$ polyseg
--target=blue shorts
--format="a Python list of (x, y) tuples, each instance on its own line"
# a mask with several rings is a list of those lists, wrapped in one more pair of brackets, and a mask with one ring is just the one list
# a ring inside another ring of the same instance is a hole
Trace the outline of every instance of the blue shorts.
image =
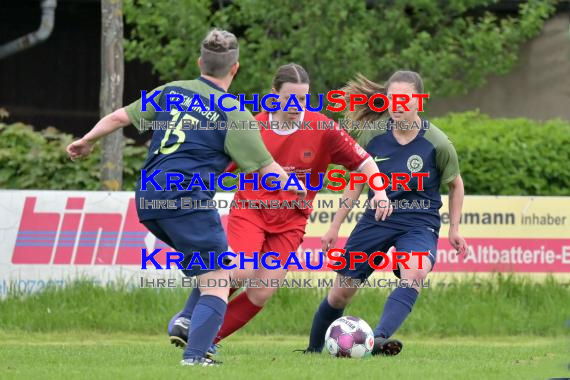
[[(141, 222), (151, 233), (177, 251), (184, 254), (184, 259), (181, 264), (186, 269), (191, 260), (194, 252), (199, 252), (201, 258), (205, 265), (206, 269), (203, 269), (201, 265), (194, 265), (187, 269), (181, 271), (187, 276), (197, 276), (220, 268), (217, 258), (228, 249), (225, 231), (224, 232), (218, 210), (208, 210), (195, 212), (171, 218), (166, 218), (146, 220)], [(210, 265), (210, 257), (215, 258), (215, 262)], [(210, 256), (210, 252), (215, 252), (211, 255)]]
[[(390, 224), (389, 220), (382, 222), (376, 222), (374, 218), (365, 214), (359, 221), (349, 237), (344, 248), (347, 252), (356, 251), (365, 252), (368, 256), (377, 251), (387, 252), (393, 245), (397, 251), (410, 253), (412, 251), (418, 252), (425, 251), (429, 252), (429, 259), (432, 265), (432, 270), (435, 265), (437, 253), (438, 235), (439, 231), (426, 226), (408, 227)], [(367, 262), (355, 263), (355, 269), (351, 270), (349, 257), (346, 258), (347, 263), (345, 267), (335, 271), (340, 275), (362, 280), (366, 279), (374, 272), (374, 268)], [(373, 262), (377, 265), (381, 265), (382, 257), (378, 256), (378, 260)], [(396, 276), (400, 278), (399, 268), (393, 271)], [(417, 260), (414, 256), (413, 260)]]

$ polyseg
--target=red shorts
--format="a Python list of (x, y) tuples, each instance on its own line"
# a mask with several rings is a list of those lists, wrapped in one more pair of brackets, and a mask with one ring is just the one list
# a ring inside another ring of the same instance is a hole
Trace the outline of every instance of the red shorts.
[(253, 256), (252, 252), (259, 252), (260, 258), (263, 253), (272, 251), (279, 253), (279, 260), (286, 260), (291, 252), (296, 252), (298, 248), (301, 244), (305, 233), (304, 229), (296, 228), (287, 231), (276, 233), (272, 233), (267, 231), (262, 227), (248, 219), (230, 214), (227, 227), (227, 237), (230, 248), (233, 253), (244, 252), (246, 256), (251, 257)]

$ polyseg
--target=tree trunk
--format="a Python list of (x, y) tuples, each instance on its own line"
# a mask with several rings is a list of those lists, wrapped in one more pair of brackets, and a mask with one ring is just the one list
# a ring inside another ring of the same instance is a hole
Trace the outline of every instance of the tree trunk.
[[(101, 49), (101, 75), (100, 98), (100, 116), (102, 117), (114, 111), (122, 106), (124, 69), (123, 50), (123, 15), (122, 0), (102, 0), (101, 5), (102, 16)], [(122, 187), (123, 159), (123, 131), (120, 129), (102, 139), (101, 184), (101, 189), (119, 191)]]

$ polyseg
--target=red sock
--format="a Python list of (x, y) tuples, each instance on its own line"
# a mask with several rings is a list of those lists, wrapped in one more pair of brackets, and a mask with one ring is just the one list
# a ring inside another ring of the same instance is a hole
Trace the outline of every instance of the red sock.
[(227, 309), (223, 323), (214, 342), (217, 343), (221, 340), (230, 335), (248, 323), (258, 312), (262, 310), (262, 307), (257, 306), (252, 303), (247, 296), (247, 292), (244, 291), (228, 303)]

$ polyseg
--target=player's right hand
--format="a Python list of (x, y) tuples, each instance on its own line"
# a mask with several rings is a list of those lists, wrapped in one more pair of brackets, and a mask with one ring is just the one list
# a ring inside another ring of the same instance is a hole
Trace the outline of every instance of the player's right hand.
[(297, 196), (298, 194), (299, 199), (303, 199), (306, 197), (307, 193), (307, 191), (304, 186), (303, 183), (299, 182), (299, 185), (302, 187), (299, 189), (294, 185), (289, 186), (288, 191), (295, 193)]
[(328, 250), (334, 248), (338, 238), (338, 230), (333, 227), (331, 227), (327, 232), (321, 239), (322, 247), (322, 249), (324, 253), (328, 252)]
[(92, 150), (92, 144), (88, 142), (88, 141), (84, 139), (80, 139), (72, 143), (67, 146), (66, 150), (71, 160), (88, 156)]
[(380, 192), (376, 192), (376, 193), (373, 199), (375, 205), (379, 205), (382, 207), (376, 207), (375, 216), (375, 220), (378, 221), (382, 220), (383, 221), (392, 214), (393, 208), (384, 190)]

